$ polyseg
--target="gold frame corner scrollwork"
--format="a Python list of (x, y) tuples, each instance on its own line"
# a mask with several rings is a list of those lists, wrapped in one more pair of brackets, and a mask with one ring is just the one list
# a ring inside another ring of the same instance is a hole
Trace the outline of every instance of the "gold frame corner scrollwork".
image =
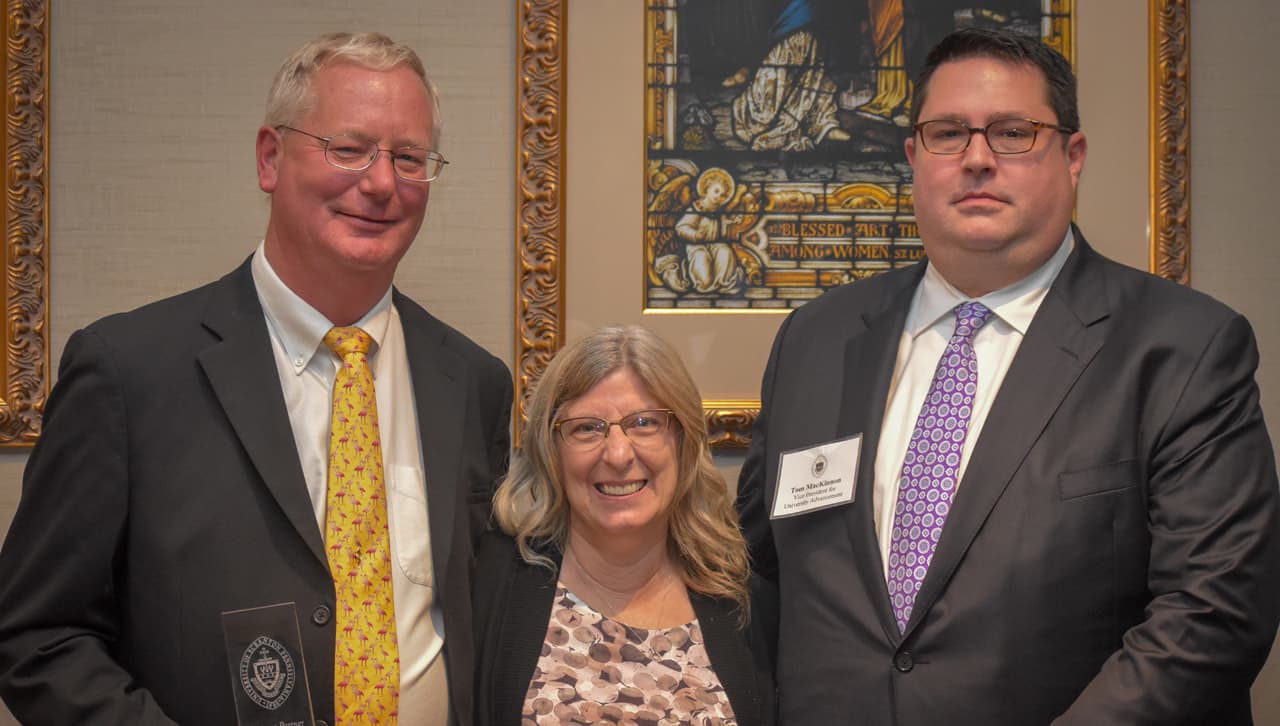
[(750, 442), (750, 434), (760, 410), (760, 402), (756, 400), (706, 400), (704, 404), (704, 418), (708, 427), (710, 445), (717, 448), (746, 448)]
[(5, 74), (5, 118), (4, 141), (6, 165), (4, 219), (6, 232), (3, 387), (0, 397), (0, 446), (30, 446), (36, 442), (42, 428), (42, 416), (49, 385), (49, 250), (48, 164), (49, 160), (48, 94), (49, 82), (49, 5), (47, 0), (8, 0), (5, 6), (4, 70)]
[[(564, 339), (564, 217), (565, 189), (563, 176), (566, 21), (568, 0), (521, 0), (517, 25), (516, 316), (515, 330), (516, 442), (522, 430), (529, 390)], [(1189, 0), (1149, 0), (1150, 106), (1151, 268), (1157, 275), (1188, 284), (1190, 243), (1189, 234), (1190, 183), (1189, 152)], [(704, 401), (704, 412), (712, 443), (717, 447), (745, 448), (759, 411), (759, 400)]]

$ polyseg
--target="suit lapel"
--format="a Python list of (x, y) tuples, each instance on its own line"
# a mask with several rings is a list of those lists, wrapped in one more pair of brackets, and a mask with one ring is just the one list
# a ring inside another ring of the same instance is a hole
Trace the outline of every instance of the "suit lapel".
[(307, 490), (286, 408), (264, 315), (253, 284), (250, 263), (246, 263), (215, 285), (203, 325), (221, 340), (202, 351), (197, 357), (227, 418), (262, 480), (291, 524), (324, 566), (328, 567), (321, 534)]
[(847, 516), (856, 567), (875, 606), (886, 635), (893, 642), (899, 635), (887, 592), (874, 517), (874, 486), (876, 453), (889, 387), (891, 382), (901, 335), (913, 293), (925, 269), (922, 263), (915, 274), (904, 276), (901, 287), (886, 297), (885, 307), (861, 314), (864, 328), (847, 342), (845, 350), (845, 376), (839, 423), (839, 432), (863, 432), (856, 499)]
[(1097, 257), (1076, 229), (1076, 247), (1039, 308), (993, 402), (963, 478), (926, 577), (917, 596), (911, 619), (904, 635), (908, 635), (940, 595), (1001, 495), (1067, 394), (1104, 343), (1108, 326), (1101, 324), (1108, 316), (1105, 285), (1097, 270)]
[(415, 401), (423, 461), (432, 555), (433, 579), (438, 590), (444, 581), (450, 556), (456, 517), (467, 515), (458, 511), (457, 502), (466, 493), (459, 491), (459, 452), (461, 448), (467, 385), (465, 363), (443, 344), (445, 331), (420, 308), (396, 291), (394, 301), (401, 318)]

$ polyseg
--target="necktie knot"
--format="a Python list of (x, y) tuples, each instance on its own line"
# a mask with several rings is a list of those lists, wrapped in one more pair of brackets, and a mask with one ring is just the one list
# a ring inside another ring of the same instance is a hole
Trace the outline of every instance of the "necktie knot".
[(324, 338), (325, 344), (336, 354), (344, 360), (349, 356), (355, 354), (367, 354), (373, 342), (370, 335), (358, 327), (351, 326), (349, 327), (335, 327), (330, 329)]
[(992, 311), (980, 302), (974, 301), (967, 301), (957, 306), (954, 311), (956, 316), (956, 325), (954, 337), (961, 338), (972, 338), (990, 318)]

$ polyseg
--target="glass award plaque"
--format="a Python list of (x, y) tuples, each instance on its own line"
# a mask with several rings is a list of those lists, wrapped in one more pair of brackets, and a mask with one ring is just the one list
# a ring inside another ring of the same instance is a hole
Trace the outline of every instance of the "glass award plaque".
[(239, 726), (315, 726), (295, 603), (289, 602), (280, 604), (223, 612), (222, 622)]

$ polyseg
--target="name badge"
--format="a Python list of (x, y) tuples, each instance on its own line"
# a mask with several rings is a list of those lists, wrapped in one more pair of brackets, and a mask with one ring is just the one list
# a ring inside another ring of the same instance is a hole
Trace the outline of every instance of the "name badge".
[(808, 448), (781, 453), (771, 519), (783, 518), (843, 505), (854, 501), (862, 437), (862, 433)]

